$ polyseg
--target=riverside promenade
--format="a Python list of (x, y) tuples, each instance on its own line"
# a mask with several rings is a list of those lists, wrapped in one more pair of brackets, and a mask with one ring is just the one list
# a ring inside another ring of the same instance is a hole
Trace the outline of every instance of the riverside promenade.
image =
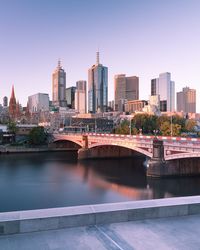
[(35, 249), (39, 250), (88, 249), (109, 249), (113, 250), (146, 249), (159, 249), (163, 250), (168, 249), (200, 249), (200, 196), (192, 196), (190, 197), (184, 197), (164, 199), (141, 201), (94, 205), (95, 206), (83, 206), (63, 208), (58, 208), (18, 212), (0, 213), (0, 249), (7, 250), (29, 250)]

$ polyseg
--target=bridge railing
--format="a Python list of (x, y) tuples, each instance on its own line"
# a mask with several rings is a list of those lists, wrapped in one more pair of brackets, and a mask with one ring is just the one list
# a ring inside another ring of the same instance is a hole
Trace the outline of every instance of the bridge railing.
[[(99, 137), (106, 137), (121, 138), (138, 139), (153, 140), (155, 137), (156, 136), (150, 135), (128, 135), (118, 134), (100, 133), (88, 133), (84, 132), (80, 133), (80, 132), (75, 133), (71, 132), (61, 132), (55, 135), (69, 135), (76, 136), (85, 135)], [(200, 145), (200, 139), (198, 138), (192, 138), (180, 137), (162, 136), (157, 136), (158, 139), (160, 140), (174, 142), (180, 142), (183, 144), (184, 142), (189, 143), (187, 142), (191, 142), (194, 144), (199, 143)]]

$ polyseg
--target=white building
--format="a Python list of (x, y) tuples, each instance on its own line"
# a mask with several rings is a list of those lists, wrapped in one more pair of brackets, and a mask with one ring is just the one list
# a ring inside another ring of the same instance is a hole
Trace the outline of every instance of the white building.
[(28, 104), (29, 112), (32, 113), (47, 111), (49, 111), (49, 98), (48, 94), (42, 93), (38, 93), (28, 97)]
[(86, 113), (87, 111), (87, 96), (86, 92), (87, 94), (86, 87), (86, 81), (85, 81), (79, 80), (81, 81), (77, 81), (76, 84), (75, 101), (75, 109), (80, 113)]
[(171, 81), (171, 74), (168, 72), (164, 72), (166, 73), (159, 74), (159, 78), (153, 79), (151, 81), (151, 96), (160, 95), (160, 111), (164, 112), (166, 111), (171, 112), (175, 111), (175, 82), (173, 81)]

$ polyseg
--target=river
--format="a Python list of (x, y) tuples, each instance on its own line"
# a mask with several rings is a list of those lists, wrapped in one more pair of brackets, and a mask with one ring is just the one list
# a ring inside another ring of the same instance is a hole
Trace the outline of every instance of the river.
[(191, 177), (163, 179), (150, 179), (146, 178), (146, 168), (143, 163), (145, 159), (139, 158), (89, 160), (78, 162), (76, 153), (68, 152), (56, 152), (52, 153), (12, 154), (4, 155), (0, 155), (0, 212), (22, 210), (69, 206), (104, 203), (138, 200), (161, 198), (179, 196), (200, 195), (200, 177)]

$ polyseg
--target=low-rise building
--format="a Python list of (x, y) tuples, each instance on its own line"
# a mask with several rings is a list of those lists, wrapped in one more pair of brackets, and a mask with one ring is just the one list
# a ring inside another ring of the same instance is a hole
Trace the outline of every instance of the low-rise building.
[(134, 100), (130, 101), (127, 101), (125, 104), (125, 112), (132, 113), (139, 111), (143, 111), (143, 108), (149, 103), (145, 100)]

